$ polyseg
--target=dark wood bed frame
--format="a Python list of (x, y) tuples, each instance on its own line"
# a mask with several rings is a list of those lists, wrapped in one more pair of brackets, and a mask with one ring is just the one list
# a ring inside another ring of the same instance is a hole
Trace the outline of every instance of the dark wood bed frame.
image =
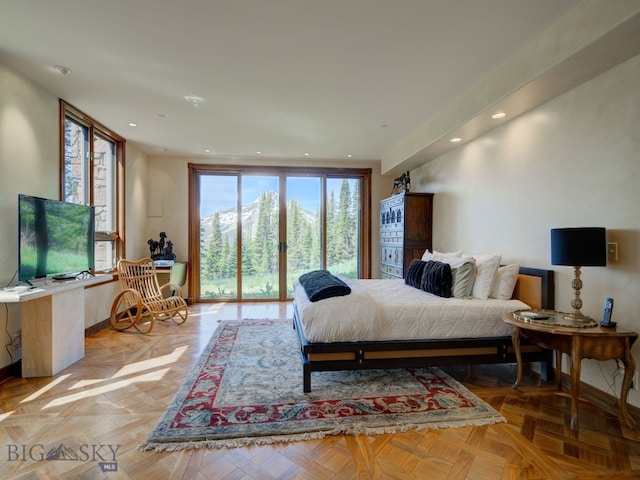
[[(315, 371), (329, 371), (363, 369), (414, 368), (430, 366), (441, 366), (510, 363), (516, 363), (511, 336), (482, 338), (465, 338), (430, 340), (378, 341), (324, 343), (309, 343), (302, 333), (297, 308), (294, 301), (294, 314), (293, 325), (298, 335), (303, 368), (303, 392), (311, 392), (311, 373)], [(555, 309), (553, 271), (521, 267), (513, 296), (534, 308)], [(523, 362), (541, 362), (541, 377), (546, 380), (553, 380), (553, 370), (552, 351), (527, 343), (522, 343), (521, 350)]]

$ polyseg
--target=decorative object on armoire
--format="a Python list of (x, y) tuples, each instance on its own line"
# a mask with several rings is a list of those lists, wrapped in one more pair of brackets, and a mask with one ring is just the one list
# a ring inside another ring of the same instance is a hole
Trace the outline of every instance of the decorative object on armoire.
[(159, 237), (160, 237), (159, 242), (149, 238), (148, 242), (150, 253), (150, 258), (153, 260), (176, 260), (176, 256), (173, 252), (173, 243), (166, 240), (167, 236), (165, 232), (160, 232)]
[(404, 192), (380, 201), (380, 246), (381, 250), (380, 269), (382, 278), (403, 278), (411, 261), (416, 258), (420, 259), (426, 249), (432, 250), (432, 227), (433, 193), (422, 193)]
[(580, 296), (580, 292), (583, 285), (581, 278), (581, 266), (607, 266), (607, 252), (606, 229), (599, 227), (584, 227), (582, 228), (560, 228), (551, 230), (551, 245), (552, 265), (574, 266), (574, 278), (571, 283), (575, 294), (571, 304), (574, 310), (569, 316), (575, 319), (590, 319), (582, 314), (580, 310), (583, 304)]
[(408, 192), (410, 189), (410, 174), (408, 170), (407, 172), (398, 177), (394, 181), (392, 191), (392, 195), (397, 194), (403, 192)]

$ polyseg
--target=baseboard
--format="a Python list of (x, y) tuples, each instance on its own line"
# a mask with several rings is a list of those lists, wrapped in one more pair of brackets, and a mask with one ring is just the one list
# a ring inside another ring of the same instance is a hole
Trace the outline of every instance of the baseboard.
[(85, 329), (85, 335), (84, 333), (85, 338), (94, 335), (100, 331), (106, 328), (110, 327), (110, 319), (106, 319), (93, 325)]
[(0, 384), (12, 378), (19, 377), (21, 376), (21, 366), (22, 360), (18, 360), (11, 364), (4, 367), (0, 368)]
[[(619, 402), (619, 398), (612, 394), (599, 389), (583, 382), (580, 382), (579, 393), (581, 398), (597, 406), (614, 415), (619, 415), (620, 411)], [(627, 403), (628, 412), (636, 422), (640, 423), (640, 408)], [(563, 372), (562, 375), (562, 384), (563, 390), (570, 391), (571, 380), (569, 375)]]

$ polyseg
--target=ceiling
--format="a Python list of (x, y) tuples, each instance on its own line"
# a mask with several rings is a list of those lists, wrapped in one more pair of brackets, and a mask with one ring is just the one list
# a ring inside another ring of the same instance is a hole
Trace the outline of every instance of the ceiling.
[[(493, 70), (578, 2), (574, 0), (209, 0), (111, 0), (104, 2), (73, 0), (0, 0), (0, 61), (76, 107), (151, 155), (177, 155), (243, 158), (377, 160), (414, 129)], [(58, 64), (71, 70), (66, 76), (53, 68)], [(200, 103), (186, 100), (198, 96)]]

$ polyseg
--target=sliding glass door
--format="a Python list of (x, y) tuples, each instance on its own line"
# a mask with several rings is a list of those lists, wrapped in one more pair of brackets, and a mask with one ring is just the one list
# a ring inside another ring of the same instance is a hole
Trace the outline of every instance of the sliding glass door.
[(302, 274), (309, 271), (319, 269), (324, 265), (323, 256), (324, 245), (322, 221), (323, 189), (323, 179), (319, 177), (305, 177), (291, 176), (286, 179), (287, 194), (286, 211), (287, 217), (286, 240), (286, 293), (289, 298), (293, 296), (293, 289), (294, 281)]
[(365, 205), (369, 205), (370, 171), (361, 169), (336, 172), (330, 169), (269, 169), (249, 167), (218, 168), (206, 165), (190, 165), (190, 245), (192, 262), (190, 286), (196, 287), (190, 295), (193, 301), (242, 300), (284, 300), (292, 297), (294, 281), (303, 273), (324, 267), (339, 275), (354, 278), (370, 275), (369, 227), (365, 225)]
[(326, 232), (327, 230), (326, 268), (336, 275), (341, 275), (348, 278), (360, 278), (360, 268), (359, 259), (361, 255), (361, 244), (358, 240), (362, 237), (361, 200), (360, 202), (361, 183), (355, 178), (328, 178), (326, 184), (327, 197)]
[(213, 174), (199, 176), (197, 188), (200, 198), (197, 208), (199, 212), (198, 251), (197, 261), (198, 267), (199, 288), (198, 297), (205, 299), (237, 299), (238, 239), (237, 219), (238, 215), (238, 180), (235, 175)]
[(280, 208), (279, 193), (279, 184), (280, 180), (278, 176), (243, 175), (239, 177), (241, 181), (241, 213), (240, 232), (242, 240), (240, 262), (241, 298), (246, 299), (279, 299), (279, 254), (282, 249), (279, 230), (279, 212)]

